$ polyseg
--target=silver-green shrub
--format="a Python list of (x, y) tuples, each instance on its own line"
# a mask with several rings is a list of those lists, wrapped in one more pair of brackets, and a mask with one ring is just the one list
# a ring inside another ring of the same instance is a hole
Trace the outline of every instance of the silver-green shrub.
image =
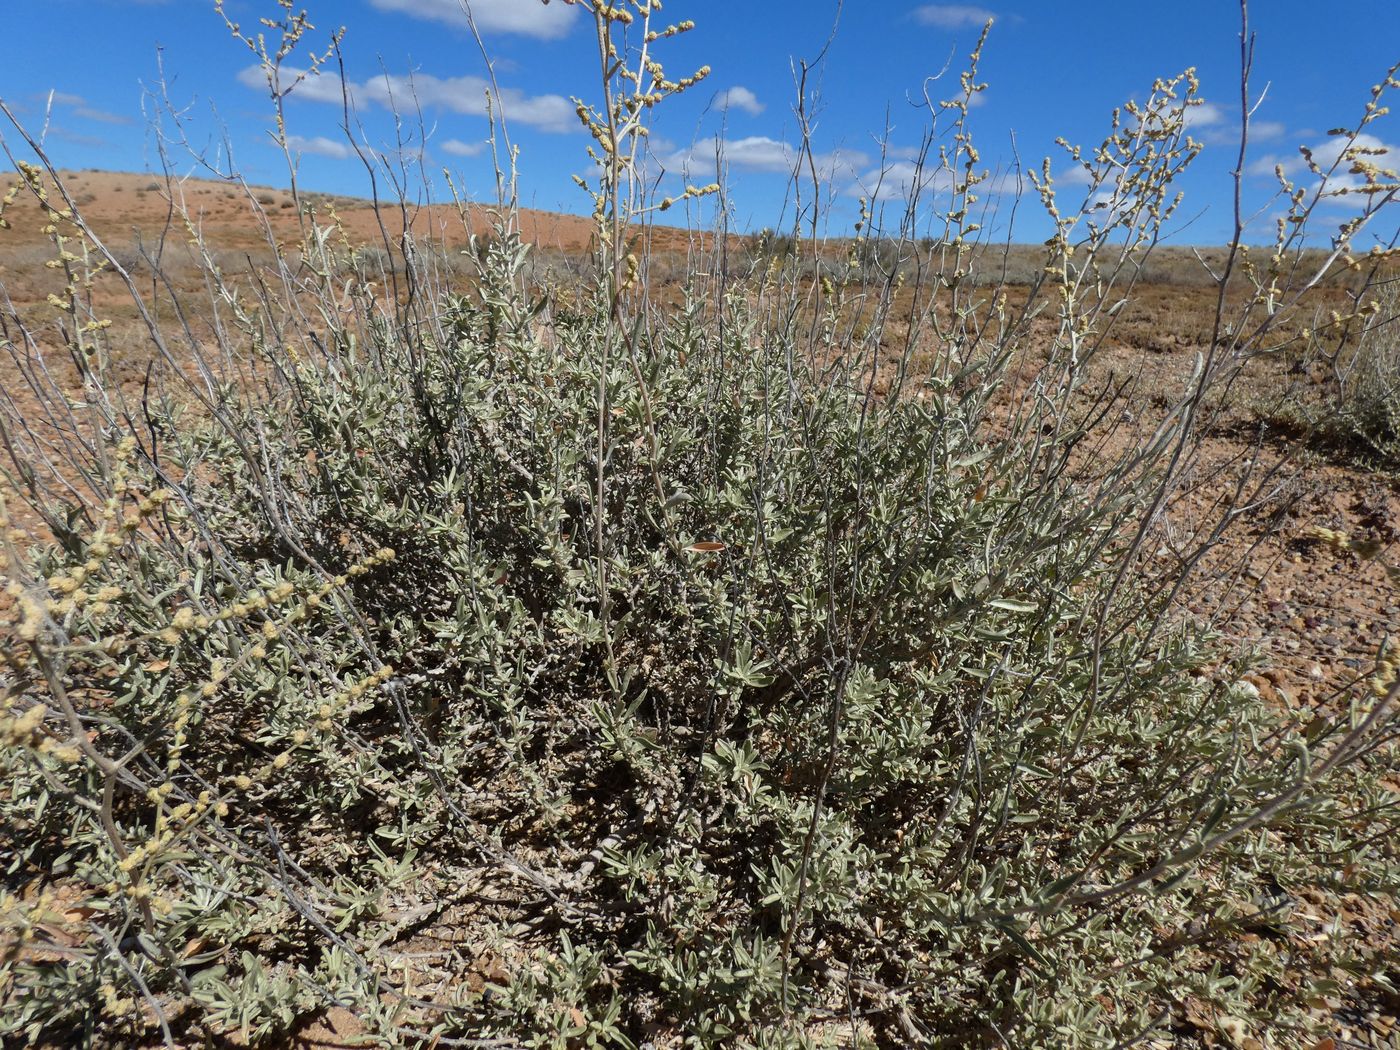
[(1400, 282), (1400, 278), (1392, 276), (1375, 290), (1375, 295), (1367, 303), (1370, 311), (1361, 335), (1352, 345), (1345, 345), (1329, 363), (1333, 389), (1324, 423), (1325, 433), (1334, 438), (1361, 445), (1391, 469), (1400, 469)]
[[(1267, 488), (1261, 474), (1172, 560), (1154, 557), (1214, 390), (1260, 345), (1226, 324), (1169, 407), (1126, 444), (1106, 441), (1121, 424), (1122, 390), (1089, 368), (1131, 277), (1113, 261), (1123, 241), (1148, 251), (1172, 209), (1171, 183), (1194, 156), (1178, 96), (1194, 97), (1191, 78), (1160, 84), (1096, 152), (1094, 190), (1071, 222), (1047, 177), (1037, 187), (1059, 230), (1023, 308), (963, 270), (981, 173), (965, 127), (974, 74), (953, 109), (960, 137), (933, 270), (878, 274), (898, 237), (842, 265), (772, 262), (748, 275), (698, 265), (678, 306), (652, 300), (623, 236), (642, 210), (629, 191), (625, 91), (588, 116), (604, 149), (595, 196), (601, 244), (594, 286), (537, 285), (507, 209), (467, 282), (443, 288), (440, 246), (403, 239), (378, 273), (313, 213), (303, 250), (246, 282), (210, 267), (218, 327), (173, 329), (130, 286), (172, 380), (137, 401), (111, 370), (90, 300), (70, 299), (81, 403), (41, 368), (22, 373), (51, 408), (53, 432), (8, 415), (11, 479), (49, 535), (11, 542), (12, 606), (5, 655), (3, 816), (10, 831), (0, 1029), (7, 1038), (104, 1045), (240, 1036), (267, 1043), (336, 1006), (381, 1045), (633, 1046), (677, 1036), (692, 1046), (1116, 1046), (1167, 1027), (1187, 997), (1287, 1044), (1314, 1031), (1303, 1003), (1279, 992), (1282, 962), (1238, 937), (1286, 921), (1281, 902), (1360, 864), (1374, 893), (1394, 891), (1394, 801), (1379, 781), (1392, 757), (1393, 660), (1327, 712), (1298, 722), (1241, 685), (1226, 649), (1178, 606), (1194, 564)], [(106, 253), (36, 168), (25, 172), (64, 241)], [(1385, 961), (1328, 944), (1320, 962), (1383, 982)], [(32, 366), (40, 352), (13, 311), (10, 354)], [(599, 33), (627, 52), (626, 25), (600, 8)], [(420, 964), (424, 930), (452, 942)], [(1104, 216), (1091, 204), (1105, 187), (1120, 199)]]

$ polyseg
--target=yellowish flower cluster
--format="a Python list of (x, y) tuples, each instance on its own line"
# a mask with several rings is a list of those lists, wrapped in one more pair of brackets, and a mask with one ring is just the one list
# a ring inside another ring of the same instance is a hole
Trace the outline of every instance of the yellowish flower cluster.
[(32, 941), (40, 924), (58, 925), (64, 923), (64, 914), (71, 906), (64, 903), (53, 888), (46, 887), (26, 899), (0, 889), (0, 964), (9, 963), (23, 946)]
[[(573, 180), (593, 199), (593, 218), (598, 228), (599, 244), (616, 283), (614, 293), (619, 294), (635, 282), (636, 272), (627, 271), (621, 233), (630, 223), (652, 211), (666, 211), (680, 201), (717, 192), (718, 188), (687, 187), (681, 194), (648, 206), (639, 187), (643, 181), (635, 167), (639, 150), (650, 134), (644, 122), (645, 113), (672, 95), (685, 91), (711, 75), (710, 66), (702, 66), (689, 76), (672, 81), (652, 53), (652, 44), (693, 30), (694, 22), (684, 21), (653, 31), (649, 19), (662, 8), (660, 3), (635, 0), (588, 0), (587, 5), (594, 18), (599, 53), (605, 64), (604, 104), (594, 107), (575, 97), (576, 116), (594, 141), (585, 150), (601, 171), (596, 186), (576, 175)], [(641, 19), (641, 45), (630, 46), (627, 29)]]
[(5, 195), (0, 201), (0, 230), (10, 229), (11, 225), (4, 215), (5, 211), (14, 204), (17, 199), (21, 183), (13, 183)]
[(277, 0), (277, 5), (285, 12), (282, 19), (259, 17), (259, 23), (280, 36), (275, 45), (270, 47), (267, 33), (245, 34), (240, 24), (233, 21), (225, 10), (225, 0), (214, 0), (215, 13), (221, 17), (232, 36), (250, 50), (257, 60), (257, 69), (263, 73), (271, 98), (274, 102), (277, 140), (284, 150), (288, 147), (283, 99), (302, 81), (317, 74), (334, 53), (346, 33), (343, 26), (335, 33), (324, 51), (307, 53), (303, 70), (293, 71), (283, 63), (296, 50), (307, 33), (315, 29), (306, 12), (293, 13), (294, 0)]
[[(167, 627), (157, 634), (161, 641), (174, 646), (188, 632), (206, 630), (217, 624), (243, 620), (255, 613), (267, 611), (294, 598), (298, 592), (295, 584), (283, 581), (256, 594), (226, 606), (212, 614), (202, 614), (187, 606), (176, 611)], [(334, 577), (305, 595), (301, 602), (286, 613), (285, 621), (291, 623), (301, 622), (322, 605), (325, 599), (337, 587), (345, 586), (350, 578), (362, 576), (378, 566), (392, 561), (396, 555), (395, 550), (386, 547), (350, 566), (345, 573)], [(277, 637), (276, 626), (270, 621), (263, 626), (263, 637), (270, 642)], [(266, 652), (253, 651), (252, 656), (262, 657)]]
[(712, 183), (702, 187), (690, 185), (686, 186), (683, 192), (677, 196), (664, 198), (658, 206), (658, 210), (664, 212), (676, 204), (687, 199), (707, 196), (719, 193), (721, 186), (717, 183)]
[(1318, 541), (1338, 550), (1349, 550), (1350, 540), (1345, 533), (1322, 526), (1312, 525), (1305, 530), (1304, 537)]
[(155, 827), (147, 840), (133, 847), (118, 861), (117, 868), (126, 881), (125, 888), (116, 881), (108, 882), (103, 888), (109, 893), (123, 892), (133, 900), (149, 900), (151, 895), (147, 877), (154, 866), (182, 836), (210, 813), (222, 816), (228, 813), (228, 805), (205, 790), (192, 802), (181, 803), (170, 808), (166, 802), (174, 790), (174, 782), (167, 780), (147, 792), (147, 797), (157, 808)]
[[(280, 636), (277, 623), (269, 618), (261, 628), (261, 641), (246, 650), (234, 666), (223, 660), (214, 660), (208, 679), (196, 689), (182, 693), (176, 700), (171, 746), (167, 758), (167, 771), (172, 774), (179, 770), (188, 739), (187, 731), (196, 701), (212, 699), (236, 667), (245, 661), (265, 659), (267, 655), (266, 643), (274, 641)], [(295, 597), (298, 588), (288, 581), (283, 581), (253, 596), (225, 607), (213, 615), (201, 614), (187, 606), (175, 611), (169, 625), (156, 636), (170, 644), (177, 644), (186, 633), (205, 630), (217, 624), (244, 619), (254, 613), (269, 610)], [(345, 573), (334, 577), (305, 595), (302, 601), (287, 612), (283, 622), (292, 623), (306, 619), (332, 591), (394, 559), (397, 553), (391, 548), (385, 547), (351, 565)], [(364, 681), (350, 686), (319, 709), (316, 727), (324, 731), (332, 729), (334, 716), (349, 704), (359, 699), (367, 690), (388, 680), (394, 672), (387, 665)], [(291, 762), (291, 748), (272, 759), (261, 773), (283, 769)], [(303, 731), (293, 737), (294, 747), (307, 742)], [(244, 791), (253, 781), (241, 776), (236, 783)]]
[(656, 31), (649, 31), (645, 36), (645, 41), (649, 44), (660, 39), (669, 38), (695, 29), (695, 23), (690, 20), (685, 20), (679, 23), (667, 26), (664, 30)]
[[(116, 585), (91, 586), (110, 555), (139, 529), (143, 522), (169, 501), (171, 494), (165, 490), (157, 490), (141, 498), (134, 509), (122, 519), (121, 510), (126, 494), (131, 491), (130, 464), (136, 448), (135, 439), (127, 437), (116, 447), (112, 478), (112, 496), (105, 502), (96, 530), (86, 543), (87, 561), (49, 576), (34, 593), (13, 577), (4, 588), (13, 601), (9, 614), (14, 621), (17, 638), (32, 644), (39, 639), (46, 619), (61, 620), (84, 608), (94, 618), (106, 615), (124, 592)], [(8, 528), (9, 522), (4, 503), (0, 497), (0, 527)]]
[[(30, 644), (0, 655), (4, 663), (29, 668), (59, 653), (47, 643), (74, 651), (99, 647), (112, 653), (140, 641), (178, 644), (191, 634), (257, 615), (266, 621), (252, 631), (253, 638), (227, 658), (213, 658), (205, 678), (183, 689), (173, 697), (163, 775), (145, 794), (155, 813), (146, 833), (133, 844), (113, 835), (116, 869), (105, 891), (161, 913), (174, 906), (158, 896), (157, 869), (202, 822), (228, 816), (233, 795), (215, 788), (187, 798), (180, 795), (177, 776), (188, 762), (193, 731), (202, 705), (214, 699), (247, 662), (264, 659), (285, 625), (309, 618), (338, 589), (397, 558), (393, 548), (383, 547), (352, 563), (339, 575), (309, 584), (278, 580), (205, 613), (193, 602), (173, 609), (165, 625), (144, 636), (121, 631), (109, 642), (67, 637), (73, 626), (62, 621), (84, 612), (92, 616), (109, 613), (123, 596), (123, 589), (104, 577), (112, 559), (171, 497), (164, 489), (146, 494), (132, 477), (138, 443), (129, 437), (117, 443), (110, 461), (109, 498), (95, 509), (93, 531), (82, 545), (84, 560), (30, 581), (17, 564), (7, 589), (12, 598), (0, 616), (14, 621), (16, 637)], [(0, 747), (20, 748), (54, 761), (79, 762), (85, 754), (100, 764), (105, 760), (81, 737), (70, 741), (54, 735), (46, 706), (0, 699)], [(324, 733), (333, 729), (336, 719), (371, 690), (385, 684), (394, 672), (385, 666), (362, 680), (347, 685), (315, 713), (314, 727)], [(291, 766), (297, 750), (310, 744), (313, 728), (293, 732), (287, 746), (254, 774), (260, 779)], [(152, 659), (145, 668), (154, 673), (171, 668), (171, 659)], [(9, 530), (4, 503), (0, 498), (0, 527)], [(234, 786), (246, 791), (254, 778), (239, 777)], [(62, 700), (69, 722), (74, 715)]]
[[(92, 359), (98, 348), (81, 337), (107, 329), (112, 322), (92, 318), (90, 310), (84, 307), (80, 289), (90, 290), (97, 275), (110, 266), (110, 261), (88, 238), (85, 226), (63, 202), (52, 203), (42, 168), (19, 160), (16, 164), (22, 180), (12, 185), (0, 204), (0, 229), (10, 229), (10, 223), (4, 217), (5, 210), (16, 200), (21, 189), (27, 188), (38, 204), (44, 216), (40, 232), (50, 238), (57, 251), (55, 257), (44, 262), (46, 268), (65, 271), (66, 283), (62, 295), (49, 293), (45, 300), (53, 307), (71, 315), (76, 326), (73, 333), (74, 345), (86, 359)], [(63, 231), (66, 224), (76, 231), (67, 235)], [(80, 249), (77, 253), (68, 249), (71, 242)], [(87, 314), (86, 321), (80, 316), (80, 311)]]
[(395, 674), (391, 665), (384, 665), (367, 678), (353, 683), (339, 692), (329, 701), (319, 706), (315, 727), (322, 732), (329, 732), (333, 729), (335, 718), (341, 715), (369, 691), (386, 683)]
[[(199, 614), (186, 605), (175, 612), (168, 627), (157, 635), (162, 641), (176, 645), (184, 634), (246, 617), (284, 602), (296, 595), (296, 587), (285, 580), (248, 599), (232, 604), (212, 616)], [(212, 664), (208, 678), (195, 689), (182, 692), (176, 699), (165, 771), (173, 776), (181, 767), (188, 740), (188, 730), (197, 701), (213, 699), (237, 665), (218, 658)], [(164, 798), (173, 790), (169, 780), (153, 790), (151, 799), (158, 807), (155, 832), (136, 860), (127, 859), (133, 866), (165, 849), (177, 833), (169, 828), (170, 821), (180, 821), (192, 813), (195, 820), (212, 807), (219, 817), (228, 813), (227, 803), (202, 795), (194, 806), (177, 807), (168, 814), (163, 807)], [(293, 608), (285, 618), (289, 621), (304, 619), (336, 586), (344, 586), (351, 576), (359, 577), (378, 565), (392, 561), (396, 553), (390, 548), (382, 548), (306, 596), (301, 605)], [(371, 685), (383, 683), (393, 674), (386, 666), (364, 683), (358, 683), (336, 697), (338, 707), (359, 698)], [(237, 663), (267, 657), (266, 644), (278, 637), (278, 626), (269, 619), (261, 629), (263, 641), (249, 648)], [(262, 772), (285, 768), (291, 762), (291, 748), (275, 757)], [(323, 705), (317, 728), (330, 729), (333, 710)], [(305, 743), (305, 732), (293, 741), (295, 747)], [(250, 783), (237, 785), (246, 790)]]
[(8, 698), (0, 702), (0, 748), (21, 748), (65, 762), (77, 762), (81, 754), (76, 747), (58, 741), (44, 730), (44, 722), (48, 714), (47, 706), (35, 704), (21, 714), (11, 715), (12, 701)]
[[(335, 720), (368, 692), (385, 684), (395, 673), (393, 666), (384, 665), (366, 678), (349, 685), (319, 707), (314, 725), (319, 732), (328, 733), (334, 728)], [(291, 744), (250, 773), (237, 775), (231, 781), (236, 792), (245, 793), (253, 789), (255, 785), (268, 781), (275, 773), (283, 771), (291, 765), (297, 751), (308, 743), (310, 736), (305, 730), (297, 730), (290, 735)]]
[(624, 8), (608, 3), (603, 0), (594, 0), (593, 8), (597, 14), (608, 21), (617, 22), (623, 25), (630, 25), (634, 20), (632, 14)]
[(110, 983), (103, 983), (99, 990), (103, 998), (104, 1010), (107, 1014), (115, 1019), (119, 1019), (136, 1011), (137, 1007), (134, 999), (120, 995), (114, 985)]
[[(1337, 530), (1315, 525), (1305, 530), (1304, 537), (1321, 542), (1338, 551), (1350, 552), (1365, 560), (1378, 559), (1383, 548), (1379, 541), (1372, 539), (1357, 539)], [(1373, 695), (1378, 699), (1386, 697), (1397, 684), (1397, 667), (1396, 658), (1393, 653), (1385, 653), (1378, 658), (1375, 673), (1369, 682)], [(1392, 581), (1400, 585), (1400, 568), (1389, 565), (1383, 566)]]
[[(1347, 551), (1355, 554), (1363, 560), (1377, 560), (1385, 547), (1378, 539), (1352, 537), (1342, 532), (1321, 526), (1310, 526), (1304, 533), (1305, 537), (1321, 542), (1339, 551)], [(1394, 578), (1394, 570), (1386, 565), (1387, 572)]]
[[(173, 780), (168, 779), (147, 791), (147, 798), (156, 808), (155, 824), (150, 837), (130, 850), (118, 863), (117, 868), (126, 878), (125, 888), (114, 881), (104, 887), (108, 893), (122, 892), (133, 900), (146, 901), (152, 899), (147, 877), (162, 856), (169, 852), (181, 837), (207, 817), (226, 817), (230, 811), (229, 803), (206, 789), (192, 801), (169, 806), (168, 801), (175, 788)], [(211, 698), (228, 676), (230, 669), (226, 661), (215, 661), (208, 680), (198, 691), (182, 693), (176, 702), (176, 711), (172, 726), (172, 742), (167, 761), (167, 772), (173, 774), (178, 771), (187, 741), (187, 730), (197, 695)], [(385, 684), (395, 672), (391, 666), (385, 665), (366, 678), (349, 685), (320, 707), (314, 727), (328, 733), (334, 726), (334, 718), (371, 690)], [(308, 743), (309, 735), (304, 729), (292, 733), (290, 745), (249, 774), (238, 775), (231, 781), (236, 792), (246, 792), (290, 766), (297, 750)], [(389, 560), (393, 553), (385, 548), (356, 567)]]
[(1385, 655), (1378, 660), (1375, 673), (1369, 682), (1373, 695), (1379, 699), (1386, 697), (1389, 693), (1400, 681), (1400, 667), (1397, 667), (1395, 655)]
[[(182, 692), (176, 699), (174, 717), (171, 724), (172, 740), (167, 759), (167, 772), (173, 775), (180, 769), (183, 752), (188, 741), (187, 732), (196, 698), (211, 699), (217, 694), (219, 688), (228, 677), (231, 671), (228, 660), (220, 658), (212, 661), (209, 678), (195, 692)], [(266, 650), (259, 646), (262, 652), (250, 651), (249, 656), (254, 657), (266, 654)]]

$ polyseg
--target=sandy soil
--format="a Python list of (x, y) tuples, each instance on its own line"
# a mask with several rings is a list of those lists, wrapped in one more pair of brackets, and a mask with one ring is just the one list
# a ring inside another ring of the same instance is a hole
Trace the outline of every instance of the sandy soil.
[[(239, 184), (192, 178), (167, 183), (162, 176), (88, 170), (59, 173), (91, 227), (112, 246), (121, 246), (138, 236), (147, 241), (158, 234), (171, 217), (170, 196), (181, 198), (209, 242), (223, 249), (258, 248), (266, 246), (264, 219), (278, 239), (298, 238), (298, 216), (292, 193), (284, 189), (249, 187), (258, 208), (250, 207), (247, 194)], [(301, 200), (316, 205), (325, 222), (326, 204), (332, 204), (354, 242), (368, 244), (402, 233), (405, 223), (419, 236), (436, 234), (458, 244), (464, 241), (462, 214), (454, 204), (409, 207), (400, 213), (397, 206), (384, 209), (385, 230), (369, 200), (302, 191)], [(586, 249), (594, 231), (589, 217), (520, 209), (520, 227), (523, 238), (543, 248), (573, 253)], [(8, 214), (14, 228), (2, 234), (0, 249), (47, 245), (37, 207), (22, 195)], [(466, 212), (473, 233), (486, 234), (492, 230), (495, 210), (486, 204), (466, 204)], [(685, 245), (690, 232), (661, 225), (655, 228), (654, 245), (668, 251)]]

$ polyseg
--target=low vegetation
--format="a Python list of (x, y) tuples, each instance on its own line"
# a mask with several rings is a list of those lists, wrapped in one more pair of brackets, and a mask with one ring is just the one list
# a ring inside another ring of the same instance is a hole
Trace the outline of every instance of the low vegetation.
[[(796, 229), (729, 256), (716, 236), (665, 296), (631, 246), (658, 209), (641, 188), (642, 97), (680, 91), (632, 47), (654, 27), (646, 4), (594, 5), (600, 45), (625, 57), (581, 115), (594, 139), (596, 250), (586, 288), (535, 271), (506, 196), (493, 234), (454, 259), (410, 232), (367, 249), (294, 191), (305, 238), (238, 274), (200, 243), (206, 302), (140, 284), (90, 226), (35, 142), (14, 190), (43, 209), (65, 287), (52, 330), (7, 306), (2, 342), (43, 413), (3, 415), (8, 474), (0, 812), (10, 840), (0, 901), (0, 1036), (46, 1045), (276, 1045), (338, 1011), (371, 1046), (1119, 1047), (1183, 1033), (1183, 1011), (1232, 1046), (1306, 1047), (1329, 1030), (1312, 1005), (1347, 979), (1377, 995), (1396, 995), (1393, 955), (1326, 936), (1286, 955), (1276, 945), (1298, 899), (1334, 889), (1345, 868), (1378, 900), (1396, 890), (1395, 658), (1385, 650), (1331, 709), (1283, 709), (1243, 679), (1248, 662), (1183, 607), (1197, 568), (1282, 482), (1262, 461), (1243, 465), (1185, 538), (1165, 525), (1191, 497), (1196, 450), (1243, 368), (1308, 352), (1337, 333), (1337, 424), (1395, 454), (1397, 348), (1391, 255), (1353, 247), (1395, 194), (1361, 149), (1342, 155), (1370, 181), (1333, 251), (1307, 247), (1327, 185), (1284, 188), (1293, 219), (1263, 252), (1235, 242), (1218, 262), (1219, 304), (1205, 351), (1162, 403), (1145, 408), (1095, 362), (1174, 209), (1174, 184), (1198, 152), (1186, 131), (1193, 76), (1160, 82), (1084, 158), (1093, 177), (1082, 208), (1034, 180), (1056, 233), (1021, 288), (969, 270), (983, 180), (968, 120), (981, 44), (949, 109), (948, 194), (886, 230), (869, 210), (851, 252), (824, 252)], [(93, 281), (121, 283), (158, 367), (136, 382), (114, 370)], [(1380, 546), (1325, 530), (1312, 535), (1350, 558), (1388, 563)], [(272, 86), (309, 27), (288, 16), (283, 49), (263, 54)], [(1347, 310), (1304, 325), (1323, 280), (1347, 290)], [(67, 364), (46, 364), (60, 335)]]
[(1328, 410), (1311, 421), (1322, 434), (1338, 442), (1358, 446), (1392, 472), (1400, 471), (1400, 323), (1400, 286), (1393, 279), (1380, 290), (1369, 325), (1364, 324), (1360, 336), (1324, 356), (1329, 388)]

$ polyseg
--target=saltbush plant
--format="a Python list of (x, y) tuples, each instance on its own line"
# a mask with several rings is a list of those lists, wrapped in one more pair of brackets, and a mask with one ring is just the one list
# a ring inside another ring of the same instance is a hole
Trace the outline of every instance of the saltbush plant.
[(1367, 304), (1368, 314), (1359, 326), (1361, 335), (1351, 339), (1335, 340), (1336, 346), (1319, 350), (1318, 355), (1326, 370), (1329, 394), (1325, 410), (1315, 422), (1321, 432), (1335, 442), (1359, 448), (1392, 473), (1400, 471), (1400, 278), (1392, 275), (1375, 289)]
[[(1122, 389), (1091, 384), (1090, 366), (1137, 266), (1174, 210), (1173, 184), (1199, 149), (1185, 134), (1194, 77), (1159, 82), (1082, 161), (1094, 186), (1079, 209), (1061, 203), (1046, 166), (1035, 187), (1057, 230), (1023, 306), (967, 274), (983, 173), (967, 126), (981, 44), (944, 118), (956, 144), (938, 157), (951, 187), (920, 250), (865, 209), (860, 237), (880, 250), (817, 255), (803, 236), (747, 273), (724, 272), (719, 238), (674, 305), (653, 298), (630, 236), (658, 209), (715, 195), (706, 185), (653, 205), (641, 177), (646, 110), (704, 74), (668, 81), (652, 48), (688, 25), (652, 26), (655, 4), (592, 5), (606, 77), (580, 116), (595, 141), (596, 282), (583, 290), (537, 283), (506, 200), (494, 235), (468, 248), (472, 279), (444, 287), (441, 246), (404, 236), (373, 257), (309, 206), (301, 249), (245, 281), (209, 263), (213, 302), (172, 328), (70, 202), (46, 160), (19, 163), (19, 188), (42, 209), (68, 289), (56, 298), (81, 399), (42, 360), (42, 336), (10, 309), (4, 343), (49, 416), (4, 418), (11, 463), (0, 805), (8, 835), (0, 967), (0, 1034), (36, 1043), (192, 1045), (227, 1036), (267, 1044), (336, 1009), (378, 1046), (1113, 1046), (1169, 1032), (1188, 1002), (1229, 1036), (1292, 1047), (1321, 1032), (1307, 1002), (1335, 991), (1333, 966), (1372, 988), (1394, 980), (1385, 959), (1330, 939), (1289, 965), (1253, 934), (1287, 922), (1287, 902), (1356, 865), (1375, 895), (1394, 891), (1393, 658), (1387, 655), (1336, 707), (1300, 718), (1264, 704), (1211, 633), (1181, 613), (1190, 570), (1271, 481), (1261, 473), (1173, 560), (1153, 556), (1213, 398), (1302, 296), (1278, 282), (1303, 250), (1303, 221), (1282, 227), (1272, 262), (1246, 267), (1258, 293), (1219, 317), (1212, 347), (1163, 413), (1118, 445)], [(90, 289), (102, 269), (126, 284), (168, 381), (134, 392), (114, 374)], [(261, 52), (277, 101), (282, 63), (312, 27), (287, 9), (282, 49)]]

